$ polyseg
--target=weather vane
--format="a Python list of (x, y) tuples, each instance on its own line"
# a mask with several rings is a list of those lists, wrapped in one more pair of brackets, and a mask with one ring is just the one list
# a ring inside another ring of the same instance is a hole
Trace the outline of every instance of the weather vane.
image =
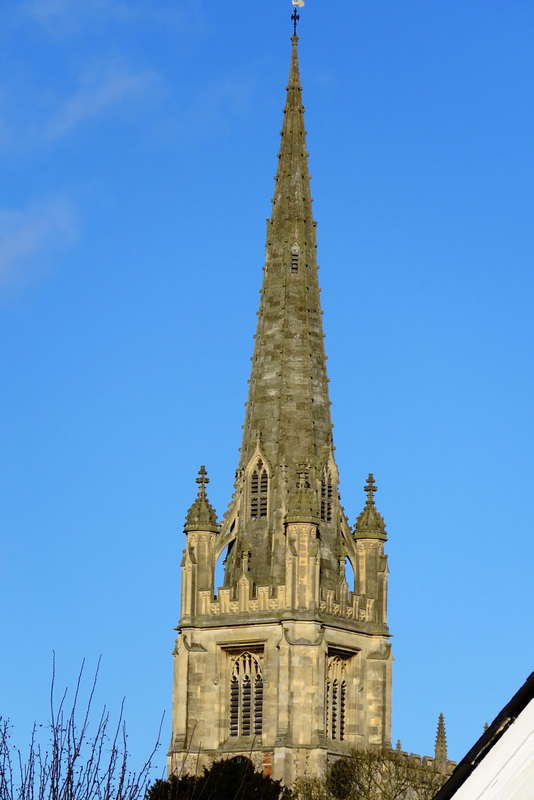
[(294, 35), (296, 35), (297, 23), (300, 18), (297, 12), (297, 8), (301, 8), (305, 5), (304, 0), (291, 0), (294, 6), (294, 10), (291, 18), (293, 22), (294, 26)]

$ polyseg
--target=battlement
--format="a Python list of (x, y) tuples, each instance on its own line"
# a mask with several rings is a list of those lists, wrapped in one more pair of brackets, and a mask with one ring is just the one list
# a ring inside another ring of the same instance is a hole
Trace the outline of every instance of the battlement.
[(449, 776), (457, 766), (457, 762), (450, 760), (442, 761), (432, 756), (425, 756), (400, 750), (395, 750), (395, 756), (415, 767), (420, 767), (431, 771), (438, 772), (444, 775)]
[[(251, 613), (274, 612), (291, 608), (287, 601), (287, 592), (285, 584), (276, 588), (276, 596), (272, 597), (271, 587), (257, 587), (255, 592), (250, 590), (249, 582), (245, 579), (241, 582), (237, 593), (229, 588), (218, 588), (215, 600), (211, 591), (199, 591), (198, 615), (205, 616), (235, 615), (242, 613)], [(334, 616), (362, 622), (378, 622), (375, 615), (375, 600), (346, 591), (339, 601), (336, 601), (336, 593), (332, 590), (326, 590), (322, 593), (324, 598), (319, 601), (318, 610), (323, 613)]]

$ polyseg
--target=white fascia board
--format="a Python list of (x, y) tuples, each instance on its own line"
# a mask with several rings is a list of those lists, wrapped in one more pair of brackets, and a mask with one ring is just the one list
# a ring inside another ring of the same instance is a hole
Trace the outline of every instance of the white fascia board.
[(454, 795), (454, 800), (533, 800), (534, 796), (534, 700), (533, 698)]

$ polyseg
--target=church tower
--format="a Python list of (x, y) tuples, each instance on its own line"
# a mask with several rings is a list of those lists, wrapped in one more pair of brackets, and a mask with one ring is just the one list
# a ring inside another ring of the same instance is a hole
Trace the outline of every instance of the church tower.
[[(220, 525), (206, 495), (206, 468), (200, 468), (198, 496), (187, 514), (182, 569), (181, 612), (175, 650), (172, 732), (168, 773), (191, 772), (220, 758), (247, 756), (258, 768), (289, 785), (298, 777), (323, 775), (328, 762), (356, 747), (390, 747), (392, 658), (387, 621), (387, 558), (384, 554), (385, 524), (375, 505), (376, 484), (370, 473), (365, 488), (368, 499), (352, 530), (340, 502), (333, 442), (316, 257), (316, 224), (313, 219), (296, 36), (295, 31), (271, 218), (268, 222), (264, 274), (241, 448), (233, 497)], [(215, 564), (226, 553), (223, 587), (214, 586)], [(345, 572), (346, 561), (351, 563), (356, 585), (348, 585)]]

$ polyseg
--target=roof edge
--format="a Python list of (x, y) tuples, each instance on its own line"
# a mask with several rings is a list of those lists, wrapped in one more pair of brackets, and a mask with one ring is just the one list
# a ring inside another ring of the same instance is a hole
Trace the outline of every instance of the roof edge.
[(525, 682), (507, 704), (502, 709), (489, 727), (482, 735), (459, 763), (448, 780), (433, 798), (433, 800), (450, 800), (483, 760), (497, 742), (534, 697), (534, 672), (532, 672)]

